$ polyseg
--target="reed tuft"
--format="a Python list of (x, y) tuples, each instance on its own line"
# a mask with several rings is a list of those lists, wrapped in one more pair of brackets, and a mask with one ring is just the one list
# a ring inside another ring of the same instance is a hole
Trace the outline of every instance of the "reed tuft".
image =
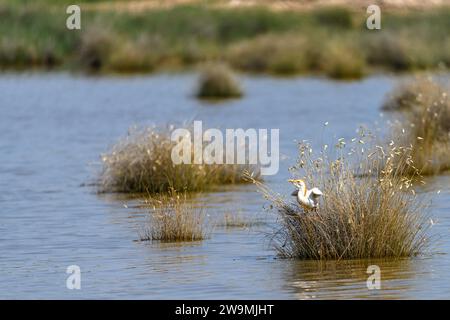
[[(256, 177), (259, 177), (259, 170), (257, 166), (246, 164), (222, 164), (218, 163), (206, 164), (194, 164), (193, 143), (188, 144), (191, 151), (191, 164), (175, 164), (172, 160), (172, 151), (177, 142), (171, 140), (171, 134), (174, 129), (173, 125), (167, 127), (153, 127), (131, 130), (128, 136), (120, 140), (105, 154), (101, 157), (103, 166), (98, 179), (99, 192), (156, 193), (166, 193), (173, 189), (179, 192), (196, 192), (208, 190), (214, 186), (226, 184), (236, 184), (249, 182), (242, 176), (246, 170), (252, 171)], [(187, 143), (192, 140), (184, 139), (182, 143)], [(187, 127), (187, 129), (192, 131), (192, 127)]]
[(227, 66), (220, 64), (208, 64), (203, 70), (200, 76), (198, 85), (197, 94), (197, 98), (217, 99), (234, 98), (241, 97), (243, 93), (237, 80), (231, 71)]
[[(291, 201), (267, 188), (262, 182), (253, 181), (278, 214), (280, 227), (274, 231), (273, 242), (281, 257), (322, 260), (336, 259), (395, 258), (415, 256), (423, 251), (427, 245), (428, 220), (424, 212), (426, 205), (413, 189), (412, 177), (404, 177), (403, 172), (413, 166), (408, 150), (394, 143), (386, 146), (375, 145), (373, 137), (361, 131), (361, 137), (353, 139), (349, 143), (340, 138), (335, 148), (323, 147), (319, 154), (314, 153), (310, 145), (304, 142), (299, 144), (299, 160), (291, 169), (293, 175), (303, 177), (309, 187), (319, 187), (324, 194), (316, 211), (305, 211), (295, 200)], [(416, 169), (415, 179), (421, 177)]]
[(186, 194), (179, 194), (172, 192), (168, 195), (161, 195), (154, 197), (150, 197), (145, 200), (146, 204), (150, 207), (150, 213), (148, 221), (140, 236), (140, 241), (154, 241), (169, 242), (192, 241), (198, 241), (206, 239), (209, 236), (212, 229), (204, 210), (193, 205), (189, 200)]

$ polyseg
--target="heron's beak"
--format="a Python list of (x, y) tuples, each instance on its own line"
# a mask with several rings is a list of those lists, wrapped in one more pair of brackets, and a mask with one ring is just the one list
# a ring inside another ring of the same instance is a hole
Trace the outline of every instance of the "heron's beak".
[(296, 181), (294, 179), (290, 179), (286, 181), (289, 181), (287, 182), (293, 183)]

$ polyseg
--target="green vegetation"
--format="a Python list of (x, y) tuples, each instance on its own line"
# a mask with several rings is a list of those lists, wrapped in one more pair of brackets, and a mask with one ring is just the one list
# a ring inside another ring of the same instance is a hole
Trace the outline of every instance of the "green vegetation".
[(233, 75), (230, 69), (224, 65), (216, 64), (214, 65), (212, 64), (205, 67), (201, 75), (200, 75), (197, 93), (197, 98), (218, 99), (231, 98), (242, 97), (242, 91), (239, 84)]
[(448, 89), (430, 78), (418, 78), (418, 79), (399, 84), (390, 95), (383, 106), (384, 110), (390, 110), (401, 111), (400, 121), (395, 124), (393, 128), (393, 135), (398, 136), (399, 133), (403, 133), (403, 145), (412, 146), (410, 155), (415, 165), (423, 175), (435, 174), (450, 169), (450, 99)]
[[(171, 134), (175, 128), (167, 128), (150, 128), (133, 130), (129, 135), (115, 144), (107, 154), (102, 155), (103, 168), (99, 178), (99, 192), (121, 192), (136, 193), (147, 192), (151, 194), (158, 193), (165, 193), (173, 191), (180, 192), (195, 192), (207, 190), (214, 186), (226, 184), (235, 184), (248, 182), (243, 175), (246, 171), (254, 172), (257, 177), (258, 169), (251, 165), (225, 164), (194, 164), (193, 153), (193, 144), (187, 139), (181, 140), (180, 143), (190, 143), (186, 146), (191, 152), (191, 164), (174, 164), (172, 160), (172, 149), (178, 143), (171, 140)], [(190, 127), (186, 129), (192, 131)]]
[(156, 8), (139, 12), (87, 9), (82, 11), (82, 30), (68, 31), (65, 25), (65, 2), (43, 0), (39, 1), (3, 1), (0, 5), (0, 67), (4, 69), (17, 68), (67, 68), (98, 72), (148, 72), (159, 69), (176, 68), (212, 61), (223, 61), (240, 70), (254, 72), (267, 72), (277, 74), (322, 73), (335, 78), (358, 78), (375, 69), (398, 71), (433, 69), (450, 63), (450, 9), (401, 12), (384, 12), (382, 31), (370, 31), (365, 28), (365, 13), (341, 8), (316, 9), (311, 11), (274, 11), (262, 7), (223, 9), (204, 4), (181, 5), (170, 8)]
[(270, 190), (262, 182), (255, 182), (264, 195), (271, 203), (280, 218), (281, 226), (274, 231), (273, 239), (276, 247), (282, 257), (319, 260), (373, 258), (397, 258), (417, 255), (423, 251), (427, 244), (426, 235), (429, 224), (424, 213), (426, 207), (414, 192), (412, 180), (421, 177), (416, 169), (414, 177), (406, 178), (403, 174), (404, 170), (411, 171), (414, 165), (409, 156), (409, 149), (393, 144), (386, 146), (371, 146), (375, 139), (368, 134), (364, 133), (348, 143), (340, 138), (333, 153), (325, 146), (318, 155), (313, 152), (309, 144), (299, 143), (299, 162), (291, 169), (294, 176), (303, 177), (309, 188), (318, 187), (322, 190), (324, 195), (321, 199), (317, 210), (307, 211), (297, 204)]
[(310, 60), (314, 58), (308, 56), (307, 46), (307, 40), (303, 37), (290, 34), (284, 34), (280, 35), (271, 33), (262, 35), (248, 40), (239, 41), (230, 45), (225, 55), (227, 60), (233, 67), (237, 69), (255, 73), (268, 72), (288, 75), (302, 72), (306, 72), (313, 63)]
[(180, 195), (172, 191), (169, 195), (161, 195), (146, 199), (146, 203), (150, 208), (149, 220), (140, 236), (140, 241), (155, 241), (168, 242), (191, 241), (199, 241), (208, 237), (212, 229), (210, 224), (208, 223), (207, 216), (203, 210), (193, 205), (189, 200), (186, 194)]

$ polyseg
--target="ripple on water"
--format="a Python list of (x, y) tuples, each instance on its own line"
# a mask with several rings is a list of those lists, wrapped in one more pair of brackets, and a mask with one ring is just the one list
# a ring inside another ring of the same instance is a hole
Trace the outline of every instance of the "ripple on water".
[[(339, 82), (310, 78), (277, 79), (268, 77), (244, 77), (246, 98), (225, 103), (221, 108), (211, 108), (193, 98), (191, 92), (195, 79), (193, 75), (159, 75), (150, 77), (114, 78), (94, 78), (74, 77), (64, 74), (38, 74), (26, 75), (4, 74), (0, 77), (0, 164), (0, 266), (1, 298), (191, 298), (198, 299), (231, 298), (265, 299), (277, 298), (312, 299), (331, 298), (450, 298), (449, 219), (450, 196), (448, 175), (431, 180), (424, 192), (443, 191), (433, 203), (432, 211), (439, 222), (432, 228), (442, 235), (435, 254), (422, 258), (396, 261), (377, 261), (382, 273), (382, 290), (370, 292), (365, 286), (367, 265), (375, 261), (344, 261), (323, 263), (277, 259), (265, 235), (275, 219), (261, 209), (264, 202), (251, 186), (220, 188), (213, 193), (201, 195), (196, 201), (206, 202), (208, 213), (220, 220), (226, 211), (239, 212), (245, 217), (256, 218), (260, 222), (247, 229), (217, 227), (211, 238), (202, 242), (174, 244), (137, 241), (139, 227), (145, 222), (146, 212), (136, 199), (118, 195), (97, 195), (91, 183), (96, 170), (100, 153), (126, 133), (129, 126), (183, 121), (194, 118), (204, 121), (204, 127), (235, 128), (280, 128), (280, 152), (283, 156), (278, 175), (266, 178), (270, 187), (287, 194), (291, 192), (285, 181), (288, 177), (287, 168), (294, 162), (296, 149), (294, 140), (310, 139), (315, 146), (328, 141), (318, 141), (312, 133), (322, 132), (324, 122), (329, 121), (330, 137), (353, 138), (358, 124), (370, 124), (377, 120), (384, 94), (392, 87), (393, 79), (385, 77), (372, 77), (359, 82)], [(73, 264), (80, 265), (82, 273), (82, 291), (66, 290), (66, 267)]]

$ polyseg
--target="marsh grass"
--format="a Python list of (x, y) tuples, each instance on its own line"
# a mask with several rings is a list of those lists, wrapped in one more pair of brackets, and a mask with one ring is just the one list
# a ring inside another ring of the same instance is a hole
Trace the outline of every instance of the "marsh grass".
[(113, 38), (111, 33), (98, 26), (87, 29), (81, 36), (77, 48), (77, 64), (84, 70), (91, 72), (97, 72), (104, 68), (108, 61), (111, 50), (113, 46)]
[[(18, 5), (16, 1), (6, 1), (0, 9), (0, 33), (4, 36), (0, 42), (0, 68), (29, 68), (55, 66), (98, 72), (149, 72), (154, 70), (188, 66), (218, 60), (226, 61), (240, 70), (281, 74), (310, 73), (321, 73), (337, 78), (356, 78), (366, 74), (360, 71), (383, 69), (391, 70), (395, 72), (422, 69), (435, 69), (450, 62), (450, 38), (448, 33), (450, 10), (446, 8), (422, 11), (385, 12), (383, 16), (383, 33), (373, 32), (364, 27), (366, 17), (358, 12), (342, 8), (329, 8), (295, 11), (281, 11), (259, 8), (221, 9), (213, 4), (200, 3), (170, 7), (162, 7), (140, 12), (133, 12), (109, 10), (83, 10), (83, 30), (66, 33), (65, 16), (60, 14), (67, 6), (59, 2), (42, 1)], [(342, 44), (336, 45), (336, 39), (342, 40)]]
[(328, 7), (322, 8), (316, 10), (312, 14), (313, 19), (320, 25), (328, 27), (335, 29), (337, 28), (348, 29), (352, 28), (354, 25), (353, 16), (350, 10), (346, 8), (342, 7)]
[(407, 39), (412, 39), (404, 34), (384, 33), (379, 33), (362, 39), (362, 43), (366, 57), (367, 64), (384, 68), (400, 72), (413, 68), (413, 61), (408, 52), (410, 52)]
[[(188, 147), (191, 151), (191, 164), (174, 164), (172, 160), (172, 149), (178, 143), (170, 139), (175, 126), (166, 127), (152, 127), (140, 129), (136, 128), (129, 131), (129, 135), (119, 141), (105, 154), (101, 157), (103, 166), (98, 181), (99, 192), (117, 192), (138, 193), (142, 192), (155, 193), (166, 193), (172, 190), (179, 192), (195, 192), (207, 190), (214, 186), (226, 184), (236, 184), (249, 182), (242, 176), (247, 169), (254, 173), (256, 178), (260, 176), (258, 166), (242, 164), (194, 164), (193, 144), (191, 142)], [(182, 143), (187, 143), (192, 140), (184, 139)], [(187, 130), (192, 130), (192, 126), (186, 126)]]
[(392, 127), (393, 135), (397, 136), (402, 132), (403, 141), (403, 145), (411, 146), (410, 154), (415, 166), (424, 175), (436, 174), (445, 170), (450, 169), (450, 100), (447, 88), (428, 77), (402, 83), (397, 86), (386, 101), (383, 107), (386, 110), (390, 110), (401, 111), (399, 120), (394, 123)]
[(115, 72), (122, 73), (138, 73), (149, 72), (154, 70), (157, 63), (157, 57), (152, 54), (152, 50), (145, 44), (127, 44), (119, 47), (109, 58), (107, 67), (111, 70)]
[(149, 207), (149, 217), (145, 227), (140, 234), (140, 241), (146, 241), (176, 242), (187, 241), (199, 241), (208, 238), (212, 230), (212, 226), (205, 211), (191, 202), (186, 193), (180, 194), (173, 191), (166, 195), (161, 195), (149, 197), (145, 200), (145, 205)]
[(326, 49), (327, 54), (322, 56), (320, 63), (320, 69), (324, 71), (330, 78), (337, 79), (360, 79), (366, 74), (366, 62), (361, 52), (349, 44), (343, 44), (342, 40), (336, 40), (333, 42), (329, 43)]
[(439, 100), (441, 94), (446, 91), (440, 85), (429, 77), (418, 77), (413, 79), (400, 82), (386, 97), (382, 107), (383, 110), (390, 111), (414, 111), (414, 109), (422, 109), (428, 105), (432, 105), (435, 99)]
[(242, 90), (238, 81), (235, 77), (230, 69), (225, 64), (209, 64), (204, 66), (200, 76), (196, 95), (198, 98), (209, 99), (216, 99), (237, 98), (242, 96), (243, 94)]
[[(323, 147), (319, 153), (314, 153), (310, 145), (304, 142), (299, 144), (299, 158), (297, 164), (290, 169), (293, 175), (305, 179), (308, 187), (319, 187), (324, 193), (317, 211), (305, 211), (293, 200), (288, 200), (283, 196), (274, 192), (261, 182), (255, 182), (260, 191), (271, 204), (271, 208), (276, 211), (280, 225), (274, 232), (272, 240), (281, 257), (319, 260), (373, 258), (397, 258), (414, 256), (423, 252), (427, 245), (427, 230), (429, 226), (426, 212), (427, 203), (414, 192), (412, 178), (404, 177), (403, 172), (413, 165), (409, 152), (404, 147), (393, 144), (385, 146), (374, 145), (375, 139), (369, 134), (361, 132), (361, 136), (349, 142), (340, 139), (334, 148)], [(420, 173), (416, 170), (415, 179), (420, 179)]]
[[(280, 75), (287, 74), (294, 74), (308, 70), (308, 65), (312, 65), (308, 59), (306, 50), (310, 47), (303, 36), (292, 34), (281, 35), (273, 34), (265, 34), (249, 40), (241, 41), (231, 45), (228, 49), (226, 54), (226, 58), (232, 66), (240, 70), (255, 73), (269, 72)], [(315, 54), (313, 58), (317, 58)]]
[(331, 78), (338, 79), (358, 79), (364, 76), (367, 68), (364, 53), (356, 46), (351, 44), (352, 40), (345, 37), (337, 38), (324, 31), (315, 31), (317, 38), (327, 38), (326, 43), (302, 34), (300, 35), (293, 33), (280, 35), (274, 34), (263, 35), (248, 41), (242, 41), (230, 46), (226, 56), (230, 64), (235, 68), (249, 72), (258, 73), (266, 72), (278, 75), (289, 75), (307, 72), (311, 73), (322, 72)]

